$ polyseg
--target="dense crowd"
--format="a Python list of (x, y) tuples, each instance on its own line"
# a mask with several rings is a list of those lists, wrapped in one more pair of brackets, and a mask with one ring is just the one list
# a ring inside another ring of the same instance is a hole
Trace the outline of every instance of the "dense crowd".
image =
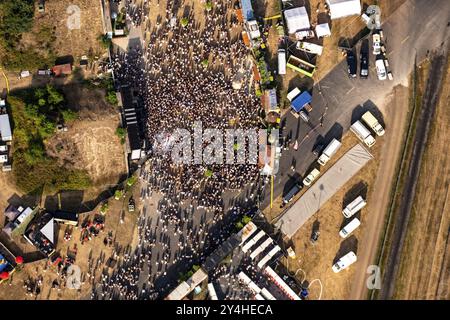
[[(258, 169), (256, 165), (247, 164), (233, 165), (218, 164), (210, 165), (177, 164), (172, 161), (170, 152), (160, 141), (167, 141), (174, 131), (181, 128), (193, 131), (194, 122), (201, 121), (203, 128), (256, 128), (259, 102), (250, 87), (250, 62), (247, 49), (240, 40), (238, 23), (232, 12), (233, 1), (224, 0), (214, 1), (212, 10), (204, 12), (204, 21), (195, 20), (194, 13), (184, 14), (187, 19), (181, 23), (178, 13), (184, 11), (184, 0), (167, 0), (166, 17), (159, 17), (152, 26), (148, 18), (153, 4), (146, 0), (136, 4), (132, 1), (126, 1), (127, 19), (133, 26), (144, 25), (148, 32), (143, 46), (135, 45), (125, 53), (118, 53), (113, 56), (113, 66), (117, 80), (122, 84), (130, 84), (140, 93), (148, 115), (146, 131), (152, 150), (150, 158), (141, 172), (141, 183), (164, 194), (157, 206), (157, 217), (150, 218), (144, 211), (138, 223), (139, 239), (137, 247), (121, 256), (120, 267), (111, 276), (103, 274), (100, 286), (93, 290), (92, 299), (154, 299), (163, 295), (179, 281), (179, 272), (186, 272), (187, 267), (204, 262), (208, 255), (227, 238), (232, 230), (230, 221), (241, 215), (257, 194)], [(245, 186), (247, 191), (242, 201), (224, 200), (224, 191), (241, 191)], [(232, 84), (239, 73), (241, 85), (237, 90)]]

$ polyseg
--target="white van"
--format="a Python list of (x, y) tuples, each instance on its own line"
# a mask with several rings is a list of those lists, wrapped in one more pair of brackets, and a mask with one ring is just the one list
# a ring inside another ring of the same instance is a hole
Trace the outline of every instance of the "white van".
[(351, 125), (350, 129), (354, 134), (355, 132), (356, 136), (370, 148), (374, 145), (376, 141), (367, 128), (358, 120), (356, 122)]
[(349, 235), (356, 229), (360, 226), (361, 223), (360, 223), (359, 219), (355, 218), (351, 221), (340, 230), (339, 234), (342, 238), (346, 238)]
[(286, 53), (284, 49), (279, 49), (278, 52), (278, 74), (283, 75), (287, 74), (286, 73)]
[(384, 63), (384, 59), (377, 59), (375, 64), (378, 78), (380, 80), (386, 80), (387, 76), (386, 68)]
[(303, 184), (306, 186), (310, 186), (315, 179), (319, 176), (320, 172), (318, 169), (313, 169), (303, 181)]
[(344, 269), (345, 269), (355, 262), (357, 261), (357, 257), (355, 253), (352, 251), (351, 251), (345, 255), (338, 260), (332, 267), (333, 272), (337, 273)]
[(342, 210), (343, 215), (347, 218), (349, 218), (366, 206), (367, 202), (364, 200), (362, 196), (358, 196), (358, 197), (345, 207), (343, 211)]
[(367, 111), (367, 112), (363, 114), (362, 119), (378, 136), (382, 136), (385, 134), (385, 130), (384, 129), (378, 121), (372, 114), (370, 111)]

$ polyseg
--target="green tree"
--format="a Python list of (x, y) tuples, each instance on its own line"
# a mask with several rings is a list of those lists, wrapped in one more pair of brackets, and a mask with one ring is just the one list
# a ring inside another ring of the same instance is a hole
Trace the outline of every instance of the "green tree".
[(189, 23), (189, 19), (185, 17), (184, 16), (181, 20), (181, 26), (183, 27), (187, 27), (187, 26)]
[(211, 1), (207, 1), (205, 4), (205, 8), (207, 12), (208, 10), (208, 12), (212, 10), (213, 6), (212, 2)]

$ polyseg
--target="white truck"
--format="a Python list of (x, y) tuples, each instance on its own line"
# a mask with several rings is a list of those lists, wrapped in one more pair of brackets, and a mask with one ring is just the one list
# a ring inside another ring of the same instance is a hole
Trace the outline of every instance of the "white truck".
[(358, 196), (358, 197), (346, 206), (342, 212), (344, 216), (344, 217), (349, 218), (351, 217), (359, 211), (366, 206), (367, 202), (364, 200), (362, 196)]
[(355, 218), (351, 221), (340, 230), (339, 235), (343, 238), (345, 238), (350, 235), (353, 231), (359, 227), (361, 223), (360, 222), (358, 218)]
[(355, 262), (357, 261), (357, 257), (355, 253), (352, 251), (351, 251), (345, 255), (338, 260), (332, 267), (333, 272), (337, 273), (345, 269)]
[(367, 112), (363, 114), (362, 119), (378, 136), (382, 136), (385, 134), (385, 130), (384, 129), (378, 121), (372, 114), (370, 111), (367, 111)]
[(370, 148), (374, 145), (376, 141), (367, 128), (358, 120), (356, 122), (351, 125), (350, 130), (363, 142)]
[(312, 43), (299, 41), (296, 46), (298, 50), (304, 51), (305, 52), (314, 54), (321, 55), (323, 51), (323, 47), (320, 45), (314, 44)]
[(340, 148), (341, 144), (338, 140), (334, 138), (327, 146), (322, 153), (318, 160), (318, 163), (322, 166), (324, 166), (329, 160), (337, 151)]
[(278, 52), (278, 74), (281, 75), (285, 75), (286, 73), (286, 54), (285, 49), (279, 49)]

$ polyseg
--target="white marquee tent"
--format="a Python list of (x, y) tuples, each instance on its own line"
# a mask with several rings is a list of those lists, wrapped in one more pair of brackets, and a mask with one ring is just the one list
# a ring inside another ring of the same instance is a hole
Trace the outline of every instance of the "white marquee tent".
[(297, 8), (290, 9), (284, 11), (284, 14), (288, 29), (288, 33), (291, 34), (296, 33), (294, 32), (301, 30), (308, 29), (310, 28), (310, 24), (308, 15), (305, 7), (299, 7)]
[(331, 15), (331, 19), (336, 19), (345, 17), (353, 15), (360, 15), (361, 13), (361, 5), (360, 0), (327, 0), (327, 3), (329, 7)]

